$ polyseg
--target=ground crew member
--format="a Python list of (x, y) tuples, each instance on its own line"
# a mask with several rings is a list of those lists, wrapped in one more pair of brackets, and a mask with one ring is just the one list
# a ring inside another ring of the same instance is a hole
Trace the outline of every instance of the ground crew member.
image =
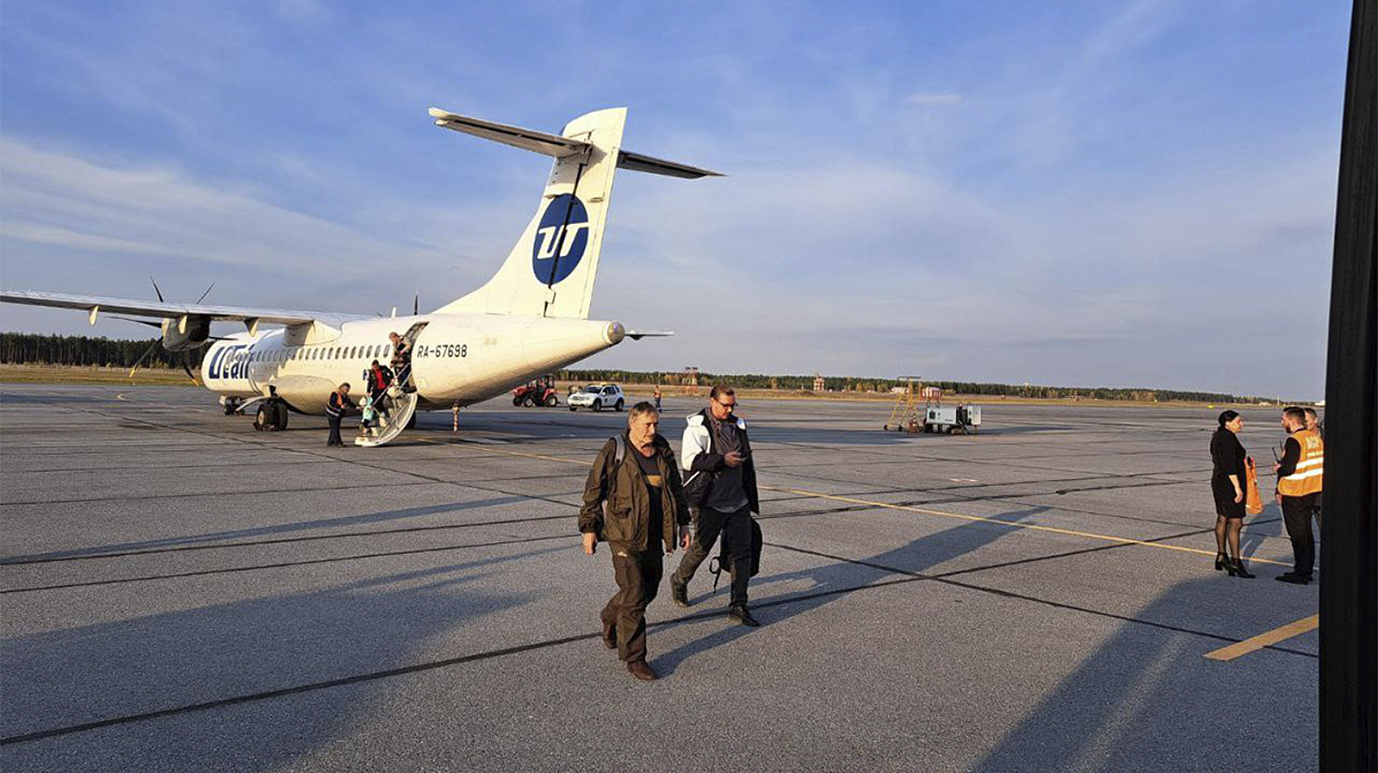
[(1324, 444), (1318, 433), (1306, 428), (1306, 415), (1303, 409), (1289, 406), (1283, 412), (1281, 423), (1290, 436), (1285, 443), (1283, 457), (1275, 467), (1277, 478), (1276, 500), (1281, 505), (1285, 526), (1293, 547), (1295, 564), (1293, 571), (1276, 577), (1280, 581), (1303, 585), (1309, 583), (1312, 578), (1315, 557), (1315, 546), (1311, 523), (1312, 510), (1323, 489)]
[(350, 383), (343, 383), (329, 396), (326, 412), (330, 430), (327, 446), (344, 446), (340, 433), (340, 426), (342, 418), (347, 410), (357, 407), (349, 397)]
[(735, 391), (730, 386), (716, 385), (711, 390), (708, 408), (690, 416), (682, 439), (681, 462), (686, 471), (686, 496), (696, 509), (694, 537), (671, 581), (671, 598), (677, 606), (688, 607), (687, 585), (721, 533), (732, 558), (729, 615), (748, 627), (760, 625), (747, 608), (747, 591), (751, 568), (753, 548), (751, 512), (760, 513), (755, 470), (744, 421), (734, 416), (736, 404)]
[[(1324, 442), (1324, 427), (1319, 421), (1317, 412), (1314, 408), (1309, 407), (1304, 408), (1307, 422), (1306, 429), (1317, 433)], [(1318, 493), (1312, 510), (1312, 514), (1316, 521), (1317, 528), (1321, 528), (1322, 512), (1322, 505), (1323, 493)]]
[(628, 671), (637, 679), (650, 681), (658, 677), (647, 663), (645, 608), (655, 598), (662, 575), (662, 547), (672, 554), (677, 544), (688, 546), (690, 517), (683, 494), (677, 461), (666, 439), (657, 433), (659, 414), (651, 403), (642, 401), (631, 407), (627, 431), (603, 444), (588, 477), (578, 521), (585, 554), (594, 555), (599, 540), (609, 543), (618, 590), (601, 611), (602, 639), (606, 647), (617, 650)]

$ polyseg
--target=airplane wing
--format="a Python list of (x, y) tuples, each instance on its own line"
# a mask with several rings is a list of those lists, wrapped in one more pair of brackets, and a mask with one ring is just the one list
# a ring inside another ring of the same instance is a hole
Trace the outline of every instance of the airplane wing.
[(218, 321), (239, 321), (254, 329), (258, 323), (272, 323), (289, 325), (308, 324), (314, 321), (328, 321), (342, 316), (304, 311), (253, 308), (213, 305), (124, 299), (94, 296), (27, 291), (0, 290), (0, 302), (85, 310), (89, 312), (93, 322), (98, 312), (109, 312), (156, 318), (206, 317)]

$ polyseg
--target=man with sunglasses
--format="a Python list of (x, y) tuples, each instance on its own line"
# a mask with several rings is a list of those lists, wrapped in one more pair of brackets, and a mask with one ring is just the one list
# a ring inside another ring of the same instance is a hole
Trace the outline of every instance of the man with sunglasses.
[(755, 470), (744, 421), (734, 415), (737, 403), (734, 390), (729, 386), (717, 385), (711, 390), (708, 408), (690, 416), (682, 439), (681, 464), (685, 471), (684, 493), (694, 513), (694, 537), (671, 580), (671, 595), (674, 603), (682, 607), (688, 607), (687, 585), (721, 534), (732, 560), (731, 573), (731, 596), (728, 614), (744, 626), (760, 625), (747, 608), (747, 588), (752, 564), (752, 512), (760, 512)]

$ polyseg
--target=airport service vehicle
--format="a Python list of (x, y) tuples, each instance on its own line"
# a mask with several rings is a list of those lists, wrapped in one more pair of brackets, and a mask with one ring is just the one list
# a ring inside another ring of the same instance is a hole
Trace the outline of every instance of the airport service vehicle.
[[(272, 429), (286, 428), (288, 411), (320, 416), (333, 389), (343, 381), (358, 385), (360, 372), (374, 359), (386, 362), (395, 354), (388, 334), (397, 332), (410, 350), (409, 359), (384, 398), (390, 419), (386, 428), (363, 445), (383, 445), (413, 422), (416, 410), (448, 410), (496, 397), (540, 374), (552, 372), (625, 340), (672, 333), (628, 330), (618, 321), (588, 319), (615, 171), (622, 169), (690, 179), (721, 175), (715, 172), (622, 150), (626, 108), (603, 109), (575, 118), (557, 135), (463, 116), (433, 108), (429, 111), (436, 126), (554, 157), (536, 212), (495, 275), (483, 286), (427, 314), (386, 318), (305, 311), (166, 302), (148, 301), (28, 291), (0, 291), (1, 302), (85, 310), (93, 326), (101, 313), (146, 318), (133, 320), (160, 328), (164, 349), (184, 352), (206, 347), (200, 378), (230, 413), (255, 413)], [(240, 322), (246, 330), (223, 337), (211, 337), (213, 322)]]
[(553, 376), (545, 375), (527, 382), (513, 390), (513, 405), (529, 407), (556, 407), (558, 403), (558, 397), (555, 389)]
[(624, 395), (619, 386), (612, 384), (590, 384), (583, 389), (569, 396), (568, 403), (570, 411), (575, 411), (580, 407), (590, 408), (595, 411), (600, 411), (605, 408), (610, 408), (616, 411), (622, 411), (626, 401)]
[(981, 423), (981, 411), (980, 406), (957, 405), (959, 406), (928, 406), (923, 413), (923, 431), (933, 433), (962, 434), (976, 434)]

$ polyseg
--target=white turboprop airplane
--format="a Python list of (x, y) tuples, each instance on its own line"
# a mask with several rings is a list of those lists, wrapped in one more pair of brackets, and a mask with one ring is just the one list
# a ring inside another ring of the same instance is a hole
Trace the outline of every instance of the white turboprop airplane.
[[(626, 108), (600, 110), (575, 118), (558, 136), (430, 109), (435, 125), (554, 157), (554, 164), (536, 213), (496, 274), (482, 287), (428, 314), (387, 318), (295, 311), (146, 301), (25, 291), (0, 291), (2, 302), (86, 310), (93, 326), (102, 312), (158, 319), (164, 349), (187, 352), (211, 344), (202, 361), (201, 374), (204, 385), (218, 394), (227, 415), (256, 408), (259, 427), (286, 428), (288, 411), (321, 415), (333, 390), (344, 381), (356, 385), (355, 396), (363, 392), (362, 373), (375, 358), (386, 365), (393, 353), (388, 333), (398, 332), (412, 348), (411, 365), (384, 398), (388, 425), (362, 445), (386, 444), (412, 423), (415, 411), (462, 407), (500, 395), (535, 376), (556, 370), (630, 338), (669, 333), (627, 331), (620, 322), (588, 320), (615, 170), (619, 168), (692, 179), (719, 173), (621, 150)], [(213, 340), (209, 331), (214, 320), (244, 323), (247, 331)]]

